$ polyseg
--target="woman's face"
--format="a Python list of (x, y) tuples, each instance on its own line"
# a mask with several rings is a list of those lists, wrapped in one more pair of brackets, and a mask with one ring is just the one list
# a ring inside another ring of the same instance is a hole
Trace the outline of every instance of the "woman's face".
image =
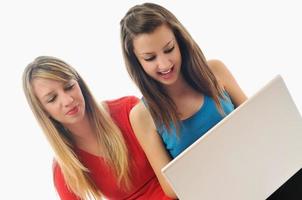
[(134, 52), (144, 71), (151, 77), (159, 82), (164, 85), (171, 85), (176, 82), (180, 75), (181, 61), (182, 61), (181, 56), (180, 50), (176, 39), (171, 29), (166, 25), (162, 25), (158, 27), (152, 32), (140, 34), (134, 38), (133, 43), (134, 48)]
[(33, 80), (33, 88), (34, 92), (41, 103), (44, 109), (52, 118), (61, 123), (65, 126), (69, 126), (75, 123), (79, 122), (84, 119), (85, 113), (85, 103), (83, 95), (81, 90), (77, 81), (73, 79), (66, 83), (58, 81), (42, 78), (37, 78)]

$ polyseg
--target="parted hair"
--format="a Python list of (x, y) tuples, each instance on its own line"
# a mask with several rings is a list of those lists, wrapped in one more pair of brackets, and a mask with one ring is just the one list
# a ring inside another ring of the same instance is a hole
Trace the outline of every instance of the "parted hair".
[(98, 143), (104, 147), (104, 157), (113, 170), (116, 176), (121, 188), (129, 189), (131, 187), (130, 166), (129, 168), (128, 151), (122, 133), (112, 119), (110, 115), (103, 105), (96, 102), (89, 89), (84, 81), (74, 68), (62, 60), (54, 57), (46, 56), (39, 56), (25, 68), (23, 75), (23, 89), (29, 105), (52, 148), (55, 154), (55, 159), (61, 170), (67, 185), (70, 190), (82, 199), (92, 198), (98, 199), (103, 195), (96, 186), (90, 176), (89, 171), (80, 161), (74, 151), (75, 144), (71, 133), (59, 122), (50, 117), (43, 108), (43, 106), (33, 91), (32, 83), (35, 78), (42, 78), (64, 82), (64, 83), (73, 79), (78, 82), (85, 100), (85, 112), (97, 135)]
[(178, 128), (179, 121), (180, 121), (176, 106), (172, 99), (168, 95), (160, 83), (150, 77), (143, 69), (134, 52), (133, 40), (140, 34), (151, 33), (157, 28), (162, 25), (166, 25), (173, 31), (180, 49), (182, 59), (181, 72), (185, 80), (192, 88), (201, 93), (213, 98), (220, 113), (224, 114), (218, 97), (224, 98), (223, 94), (223, 90), (209, 67), (205, 58), (200, 48), (185, 28), (171, 12), (162, 6), (152, 3), (145, 3), (131, 7), (120, 22), (120, 32), (122, 51), (127, 70), (130, 76), (141, 92), (147, 105), (147, 107), (156, 124), (163, 124), (169, 129), (171, 128), (170, 124), (171, 120)]

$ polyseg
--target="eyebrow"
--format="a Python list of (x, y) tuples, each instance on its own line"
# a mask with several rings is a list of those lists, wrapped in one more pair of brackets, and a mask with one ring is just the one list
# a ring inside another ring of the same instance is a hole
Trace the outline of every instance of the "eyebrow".
[[(175, 40), (173, 39), (172, 39), (164, 45), (162, 49), (163, 49), (173, 42)], [(152, 52), (142, 52), (144, 53), (140, 53), (140, 55), (153, 54)]]
[[(47, 93), (43, 95), (42, 94), (42, 98), (45, 98), (53, 94), (54, 92), (55, 94), (55, 91), (51, 91)], [(64, 87), (74, 84), (72, 81), (72, 80), (67, 81), (69, 82), (63, 83), (63, 87)]]

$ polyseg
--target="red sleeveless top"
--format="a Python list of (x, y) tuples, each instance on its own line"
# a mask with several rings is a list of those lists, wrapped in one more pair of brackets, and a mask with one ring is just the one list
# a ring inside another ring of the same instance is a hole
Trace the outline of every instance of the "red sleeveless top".
[[(76, 149), (75, 152), (83, 164), (90, 170), (91, 178), (102, 193), (107, 199), (118, 200), (131, 200), (135, 199), (140, 200), (164, 200), (162, 199), (168, 200), (163, 191), (149, 163), (132, 130), (129, 119), (129, 112), (139, 100), (133, 96), (129, 96), (106, 102), (109, 108), (111, 116), (120, 129), (123, 135), (129, 151), (130, 161), (132, 161), (131, 169), (133, 186), (130, 192), (123, 191), (118, 187), (116, 179), (111, 169), (107, 166), (102, 158), (91, 154), (80, 149)], [(68, 189), (65, 182), (59, 166), (55, 163), (54, 168), (54, 185), (59, 195), (62, 200), (78, 200), (79, 198)]]

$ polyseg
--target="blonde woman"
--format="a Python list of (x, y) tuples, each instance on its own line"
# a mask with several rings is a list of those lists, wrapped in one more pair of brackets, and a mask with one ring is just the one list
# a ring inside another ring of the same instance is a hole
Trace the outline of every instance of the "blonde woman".
[(69, 65), (58, 58), (44, 56), (37, 58), (26, 67), (23, 76), (23, 88), (29, 104), (35, 116), (43, 130), (55, 154), (53, 173), (55, 187), (62, 200), (91, 199), (98, 199), (103, 196), (109, 199), (169, 199), (164, 194), (152, 169), (131, 128), (128, 116), (131, 109), (137, 102), (137, 98), (130, 96), (104, 102), (98, 105), (81, 76)]
[(125, 61), (129, 74), (140, 90), (143, 96), (142, 101), (133, 108), (130, 114), (130, 118), (134, 131), (150, 162), (166, 194), (172, 197), (176, 197), (174, 192), (161, 174), (161, 168), (184, 150), (216, 124), (236, 107), (246, 100), (245, 95), (225, 65), (219, 60), (207, 61), (199, 47), (184, 27), (170, 11), (159, 5), (152, 3), (147, 3), (139, 5), (132, 6), (121, 21), (121, 37), (122, 49)]

